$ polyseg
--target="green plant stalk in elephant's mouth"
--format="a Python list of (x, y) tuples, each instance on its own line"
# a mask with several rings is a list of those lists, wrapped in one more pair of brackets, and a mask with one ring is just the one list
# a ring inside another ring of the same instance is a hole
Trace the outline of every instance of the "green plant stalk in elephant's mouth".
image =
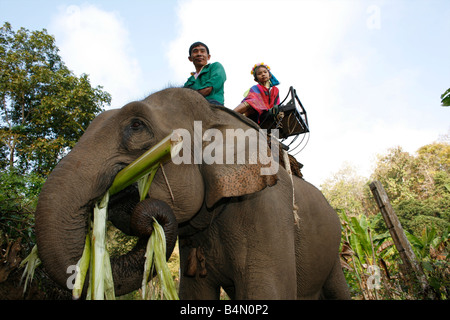
[(161, 300), (164, 296), (169, 300), (179, 300), (174, 282), (166, 260), (166, 241), (164, 231), (161, 225), (154, 219), (153, 229), (154, 229), (147, 245), (143, 279), (142, 284), (142, 298), (148, 300), (156, 294), (150, 291), (148, 286), (150, 273), (151, 275), (156, 268), (158, 278), (162, 288), (162, 292)]
[(169, 135), (130, 164), (119, 172), (116, 176), (109, 190), (109, 194), (112, 195), (124, 189), (133, 183), (144, 177), (151, 172), (157, 169), (160, 163), (170, 160), (172, 156), (178, 154), (182, 146), (181, 136), (175, 133)]
[[(181, 137), (175, 134), (170, 134), (117, 174), (111, 186), (100, 201), (94, 207), (94, 218), (86, 236), (85, 247), (82, 256), (78, 262), (76, 268), (75, 282), (72, 289), (73, 299), (80, 299), (86, 275), (89, 270), (90, 277), (87, 295), (87, 299), (115, 299), (114, 287), (109, 256), (105, 243), (107, 212), (107, 206), (110, 195), (117, 193), (134, 183), (138, 182), (141, 202), (146, 198), (152, 181), (155, 174), (161, 164), (171, 159), (173, 155), (178, 153), (182, 146)], [(179, 299), (174, 284), (166, 265), (165, 238), (163, 229), (155, 219), (153, 225), (154, 229), (148, 243), (146, 256), (145, 269), (143, 276), (143, 287), (148, 285), (149, 272), (153, 269), (149, 266), (155, 265), (157, 274), (168, 299)], [(24, 274), (32, 274), (34, 269), (26, 268)], [(147, 292), (143, 289), (143, 293)]]

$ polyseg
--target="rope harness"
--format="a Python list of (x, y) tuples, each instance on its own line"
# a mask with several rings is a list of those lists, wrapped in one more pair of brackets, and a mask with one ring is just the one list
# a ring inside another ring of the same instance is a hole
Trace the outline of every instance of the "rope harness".
[(295, 191), (293, 178), (293, 174), (291, 168), (289, 155), (287, 151), (283, 149), (282, 151), (283, 155), (283, 160), (285, 168), (287, 171), (291, 180), (292, 190), (293, 207), (294, 223), (296, 225), (298, 225), (299, 220), (298, 211), (298, 207), (295, 202)]

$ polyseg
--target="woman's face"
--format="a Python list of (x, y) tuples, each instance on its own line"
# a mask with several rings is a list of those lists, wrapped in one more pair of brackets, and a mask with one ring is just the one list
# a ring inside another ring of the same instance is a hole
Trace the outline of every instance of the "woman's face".
[(257, 68), (255, 72), (256, 72), (256, 78), (259, 83), (264, 84), (270, 79), (270, 74), (268, 70), (263, 66), (261, 66)]

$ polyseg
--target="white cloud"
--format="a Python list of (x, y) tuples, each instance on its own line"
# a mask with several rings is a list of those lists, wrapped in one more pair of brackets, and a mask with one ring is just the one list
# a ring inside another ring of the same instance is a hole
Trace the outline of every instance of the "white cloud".
[(93, 86), (102, 85), (107, 92), (112, 94), (112, 107), (119, 107), (141, 95), (143, 90), (139, 90), (139, 84), (142, 76), (138, 60), (134, 58), (128, 38), (128, 33), (123, 21), (118, 13), (104, 11), (93, 5), (86, 5), (79, 6), (74, 5), (61, 7), (58, 15), (54, 17), (49, 27), (49, 32), (55, 35), (57, 44), (61, 55), (67, 66), (77, 74), (85, 73), (89, 75)]

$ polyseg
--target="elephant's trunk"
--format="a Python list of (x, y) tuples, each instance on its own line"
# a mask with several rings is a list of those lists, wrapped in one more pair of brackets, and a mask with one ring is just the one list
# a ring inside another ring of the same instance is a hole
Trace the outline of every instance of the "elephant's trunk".
[(92, 212), (94, 203), (102, 194), (93, 194), (91, 178), (83, 175), (82, 170), (76, 169), (77, 163), (64, 158), (49, 176), (41, 191), (35, 214), (35, 228), (38, 251), (44, 266), (50, 277), (63, 287), (67, 287), (67, 281), (71, 274), (69, 266), (76, 265), (83, 251), (87, 231), (89, 214)]
[(169, 205), (160, 200), (150, 199), (146, 199), (146, 200), (139, 202), (136, 206), (131, 217), (130, 227), (133, 234), (141, 238), (149, 237), (153, 230), (153, 218), (155, 218), (159, 224), (163, 227), (166, 239), (166, 250), (167, 252), (166, 257), (168, 260), (174, 248), (176, 243), (178, 226), (175, 215)]

